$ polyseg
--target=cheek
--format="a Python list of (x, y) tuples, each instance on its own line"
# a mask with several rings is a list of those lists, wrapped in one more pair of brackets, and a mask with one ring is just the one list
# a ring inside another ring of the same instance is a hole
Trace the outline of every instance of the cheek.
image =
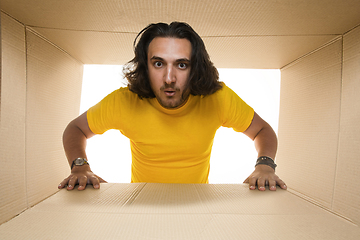
[(181, 75), (181, 81), (180, 82), (182, 83), (180, 83), (182, 87), (186, 86), (189, 80), (190, 73), (189, 75), (189, 73), (185, 73)]
[(158, 80), (158, 76), (155, 74), (156, 72), (149, 70), (149, 78), (150, 84), (152, 88), (156, 88), (156, 85), (157, 87), (159, 81)]

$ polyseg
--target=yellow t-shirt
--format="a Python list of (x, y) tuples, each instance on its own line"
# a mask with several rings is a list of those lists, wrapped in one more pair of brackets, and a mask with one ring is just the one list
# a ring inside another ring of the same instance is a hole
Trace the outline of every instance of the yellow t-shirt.
[(156, 98), (148, 99), (141, 99), (127, 88), (121, 88), (111, 93), (100, 102), (88, 110), (87, 115), (88, 123), (92, 133), (101, 134), (110, 129), (116, 129), (130, 139), (132, 156), (132, 167), (131, 182), (183, 183), (207, 183), (210, 167), (210, 155), (216, 130), (221, 126), (230, 127), (239, 132), (245, 131), (250, 125), (254, 115), (254, 110), (249, 106), (229, 88), (223, 83), (223, 88), (212, 95), (205, 96), (196, 96), (190, 95), (188, 100), (182, 107), (175, 109), (166, 109), (160, 105)]

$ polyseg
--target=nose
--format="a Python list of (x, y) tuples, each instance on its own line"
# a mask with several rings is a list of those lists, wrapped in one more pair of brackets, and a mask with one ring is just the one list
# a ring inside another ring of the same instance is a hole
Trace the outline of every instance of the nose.
[(170, 65), (166, 68), (166, 72), (165, 81), (167, 84), (171, 84), (171, 83), (176, 81), (176, 76), (175, 78), (174, 70), (172, 65)]

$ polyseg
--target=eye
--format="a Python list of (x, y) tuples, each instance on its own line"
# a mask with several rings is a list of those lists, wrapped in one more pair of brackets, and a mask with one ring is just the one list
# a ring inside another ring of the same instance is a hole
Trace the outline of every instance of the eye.
[(179, 63), (178, 66), (180, 69), (186, 69), (187, 68), (187, 64), (185, 63)]
[(162, 62), (158, 61), (157, 60), (154, 64), (155, 67), (159, 68), (163, 66)]

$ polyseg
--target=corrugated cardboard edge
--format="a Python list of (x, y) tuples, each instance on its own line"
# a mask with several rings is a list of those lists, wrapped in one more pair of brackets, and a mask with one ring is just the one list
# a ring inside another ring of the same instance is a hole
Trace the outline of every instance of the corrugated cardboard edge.
[[(55, 192), (60, 181), (69, 175), (69, 168), (63, 148), (61, 137), (65, 128), (70, 121), (79, 115), (79, 111), (82, 79), (83, 71), (83, 65), (71, 56), (26, 28), (27, 56), (27, 72), (26, 127), (26, 163), (28, 199), (30, 205), (33, 205)], [(50, 156), (52, 161), (47, 164), (43, 163), (48, 161)]]
[(49, 44), (51, 45), (62, 52), (78, 62), (80, 64), (84, 64), (84, 63), (67, 52), (67, 51), (60, 47), (56, 45), (44, 36), (39, 33), (34, 29), (33, 28), (26, 25), (25, 26), (25, 30), (30, 32), (32, 33), (41, 39), (45, 41)]
[(128, 198), (123, 205), (123, 206), (130, 205), (134, 202), (141, 192), (145, 187), (147, 183), (143, 183), (145, 184), (138, 185), (132, 193)]
[[(28, 54), (27, 56), (28, 51), (28, 47), (27, 40), (29, 33), (39, 39), (40, 39), (54, 49), (55, 49), (64, 56), (72, 59), (75, 64), (79, 65), (83, 65), (80, 61), (72, 56), (62, 49), (52, 43), (40, 34), (30, 28), (26, 26), (22, 23), (8, 14), (1, 11), (1, 17), (5, 17), (9, 18), (13, 22), (18, 23), (22, 28), (21, 32), (24, 34), (24, 55), (25, 53), (24, 60), (25, 64), (24, 65), (25, 68), (24, 81), (27, 82), (28, 76)], [(23, 208), (14, 210), (16, 211), (11, 210), (11, 215), (1, 220), (6, 222), (16, 216), (23, 212), (52, 195), (57, 193), (56, 184), (54, 188), (42, 197), (32, 202), (29, 202), (29, 194), (28, 189), (25, 185), (24, 195), (25, 193), (25, 204)], [(3, 40), (1, 44), (1, 59), (4, 60), (6, 59), (2, 54), (4, 54), (3, 47)], [(3, 20), (1, 23), (1, 32), (5, 27), (9, 28), (8, 24), (5, 26)], [(28, 163), (25, 157), (25, 161), (24, 166), (26, 170), (28, 167)], [(28, 180), (28, 177), (26, 171), (25, 172), (24, 178)], [(1, 76), (1, 81), (5, 81), (4, 76)], [(18, 169), (10, 172), (13, 173), (18, 172)], [(25, 122), (27, 121), (27, 116), (24, 116)], [(1, 62), (1, 66), (3, 69), (3, 62)], [(26, 156), (26, 145), (24, 149)], [(29, 104), (26, 100), (25, 105)], [(6, 117), (6, 116), (2, 114), (2, 117)], [(4, 98), (3, 92), (1, 94)], [(81, 77), (77, 79), (81, 80)], [(10, 26), (10, 30), (12, 29)], [(5, 124), (4, 122), (1, 123)], [(1, 36), (4, 37), (4, 35)], [(78, 112), (75, 113), (78, 114)], [(6, 185), (6, 183), (3, 184)]]
[(284, 70), (294, 65), (300, 61), (301, 61), (305, 58), (315, 53), (324, 48), (325, 48), (330, 45), (340, 40), (342, 40), (343, 36), (344, 35), (337, 35), (337, 36), (332, 39), (332, 40), (308, 53), (302, 56), (287, 64), (280, 68), (280, 70)]
[(28, 208), (24, 209), (20, 212), (16, 214), (16, 215), (9, 219), (1, 223), (0, 222), (0, 227), (3, 223), (4, 224), (8, 222), (22, 214), (32, 208), (44, 201), (56, 194), (61, 190), (57, 190), (57, 191), (47, 197), (35, 204), (31, 206), (28, 206)]
[[(25, 134), (26, 88), (26, 55), (24, 26), (20, 23), (2, 12), (1, 11), (0, 16), (2, 18), (1, 27), (1, 63), (2, 67), (1, 76), (1, 99), (0, 142), (0, 155), (1, 165), (0, 178), (3, 184), (1, 186), (1, 194), (10, 196), (6, 198), (1, 197), (0, 208), (0, 222), (5, 221), (28, 207), (26, 198), (25, 175)], [(13, 159), (17, 161), (11, 161)]]
[[(2, 40), (1, 40), (2, 38), (1, 31), (2, 33), (1, 28), (1, 19), (2, 11), (0, 11), (0, 110), (1, 108), (1, 101), (2, 91), (1, 93), (2, 73), (1, 75), (2, 71)], [(0, 127), (1, 125), (1, 110), (0, 112)]]
[(287, 191), (292, 194), (320, 208), (327, 211), (328, 212), (342, 218), (347, 221), (355, 225), (356, 226), (360, 227), (354, 221), (347, 217), (330, 209), (323, 206), (323, 205), (312, 198), (305, 195), (295, 190), (288, 187)]

